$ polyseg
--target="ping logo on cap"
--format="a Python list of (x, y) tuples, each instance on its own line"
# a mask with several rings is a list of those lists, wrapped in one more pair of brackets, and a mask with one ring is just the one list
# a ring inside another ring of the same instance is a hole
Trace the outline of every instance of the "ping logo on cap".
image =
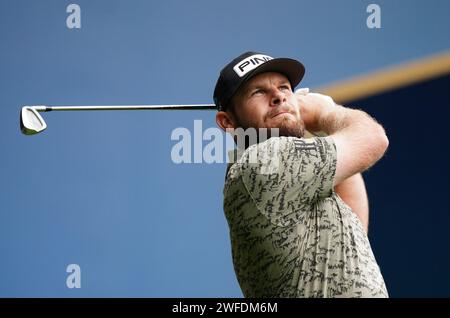
[(233, 69), (239, 77), (242, 77), (249, 72), (254, 69), (268, 61), (274, 59), (270, 56), (261, 54), (256, 54), (251, 56), (250, 56), (241, 61), (233, 67)]

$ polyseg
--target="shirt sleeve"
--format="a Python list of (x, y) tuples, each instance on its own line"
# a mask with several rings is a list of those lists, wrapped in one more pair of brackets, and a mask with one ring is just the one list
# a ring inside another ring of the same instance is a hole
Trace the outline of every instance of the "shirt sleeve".
[(248, 148), (238, 162), (240, 168), (243, 183), (251, 198), (259, 211), (263, 214), (273, 223), (280, 226), (285, 226), (302, 221), (306, 214), (320, 198), (328, 197), (332, 194), (336, 165), (336, 148), (332, 137), (317, 137), (309, 139), (290, 137), (271, 138), (266, 141)]

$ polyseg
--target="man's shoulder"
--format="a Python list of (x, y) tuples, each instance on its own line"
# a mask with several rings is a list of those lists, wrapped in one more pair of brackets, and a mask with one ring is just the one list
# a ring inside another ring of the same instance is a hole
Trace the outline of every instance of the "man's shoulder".
[(280, 136), (282, 137), (273, 137), (263, 142), (252, 145), (244, 150), (235, 149), (229, 153), (231, 160), (227, 165), (226, 174), (226, 179), (238, 176), (242, 173), (274, 174), (273, 173), (279, 174), (283, 170), (292, 168), (290, 162), (300, 162), (306, 165), (310, 164), (315, 164), (319, 162), (329, 160), (331, 154), (335, 153), (335, 148), (333, 140), (329, 137), (323, 137), (303, 138)]
[(268, 156), (273, 157), (282, 158), (297, 157), (298, 155), (315, 156), (329, 152), (335, 152), (335, 143), (331, 136), (304, 138), (280, 136), (280, 137), (273, 137), (263, 142), (251, 146), (244, 151), (237, 162), (241, 163), (245, 163), (249, 161), (249, 158), (254, 158), (259, 155), (263, 158)]
[(315, 144), (314, 138), (301, 138), (290, 136), (281, 136), (279, 137), (272, 137), (262, 142), (252, 145), (246, 149), (243, 153), (243, 155), (247, 155), (253, 152), (258, 151), (273, 151), (277, 147), (281, 150), (289, 146), (298, 144), (311, 145)]
[(296, 148), (301, 149), (311, 149), (319, 144), (326, 143), (334, 143), (332, 137), (328, 136), (318, 137), (320, 136), (307, 137), (309, 138), (301, 137), (302, 138), (291, 136), (281, 136), (277, 137), (272, 137), (262, 142), (253, 145), (246, 149), (246, 151), (254, 151), (255, 149), (262, 148), (262, 149), (272, 147), (274, 144), (287, 145), (287, 144), (296, 146)]

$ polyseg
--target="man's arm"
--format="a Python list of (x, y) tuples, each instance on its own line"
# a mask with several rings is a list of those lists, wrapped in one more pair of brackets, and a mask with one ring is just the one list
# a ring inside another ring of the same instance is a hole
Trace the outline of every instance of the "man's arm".
[(339, 196), (352, 210), (357, 216), (361, 222), (366, 233), (368, 233), (369, 211), (368, 199), (366, 190), (364, 182), (362, 175), (358, 173), (346, 179), (339, 184), (335, 186), (334, 190)]
[(348, 178), (369, 168), (374, 164), (382, 157), (388, 146), (388, 139), (382, 126), (377, 123), (373, 118), (363, 111), (336, 105), (319, 94), (297, 94), (302, 118), (308, 131), (322, 131), (333, 138), (336, 146), (337, 154), (336, 173), (335, 171), (334, 186)]

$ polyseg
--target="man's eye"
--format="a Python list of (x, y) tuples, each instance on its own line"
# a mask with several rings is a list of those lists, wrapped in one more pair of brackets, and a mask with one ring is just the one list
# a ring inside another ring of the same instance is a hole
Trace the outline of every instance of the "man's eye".
[(290, 90), (290, 87), (287, 85), (282, 85), (281, 87), (280, 85), (280, 90)]
[(253, 96), (254, 95), (262, 94), (263, 92), (263, 90), (259, 89), (254, 91), (253, 91), (251, 95)]

